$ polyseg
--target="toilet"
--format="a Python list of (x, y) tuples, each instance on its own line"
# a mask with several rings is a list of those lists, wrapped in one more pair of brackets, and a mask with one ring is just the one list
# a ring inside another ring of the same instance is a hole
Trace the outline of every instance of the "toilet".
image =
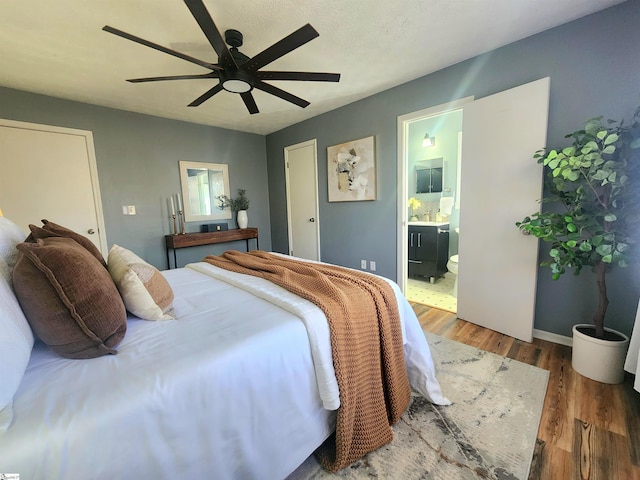
[[(457, 298), (458, 282), (458, 269), (459, 255), (455, 254), (450, 257), (447, 263), (447, 268), (455, 277), (453, 292), (453, 296)], [(455, 227), (455, 231), (459, 234), (459, 227)]]
[(453, 292), (453, 296), (457, 298), (458, 280), (458, 267), (459, 255), (455, 254), (450, 257), (447, 264), (447, 268), (451, 273), (455, 275), (455, 278)]

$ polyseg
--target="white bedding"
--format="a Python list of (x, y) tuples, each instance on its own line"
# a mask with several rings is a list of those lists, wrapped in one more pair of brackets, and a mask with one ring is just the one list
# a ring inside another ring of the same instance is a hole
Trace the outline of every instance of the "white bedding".
[[(264, 279), (228, 271), (203, 262), (186, 265), (186, 267), (231, 284), (268, 301), (299, 317), (306, 327), (316, 374), (319, 392), (325, 408), (334, 411), (340, 406), (339, 391), (332, 360), (329, 326), (321, 309), (314, 304)], [(440, 386), (435, 376), (435, 371), (429, 348), (412, 309), (396, 283), (380, 277), (387, 281), (394, 291), (400, 312), (401, 327), (404, 343), (405, 356), (411, 386), (431, 402), (442, 405), (451, 403), (442, 394)]]
[[(0, 472), (20, 473), (24, 479), (167, 479), (182, 478), (205, 479), (282, 479), (294, 470), (332, 432), (336, 413), (326, 409), (321, 401), (307, 332), (299, 317), (268, 301), (189, 267), (163, 272), (175, 291), (177, 321), (150, 322), (130, 317), (127, 333), (116, 355), (87, 360), (70, 360), (56, 356), (40, 343), (35, 346), (25, 375), (14, 400), (14, 420), (10, 428), (0, 435)], [(405, 350), (412, 386), (438, 402), (439, 387), (433, 373), (430, 354), (422, 330), (405, 299), (400, 305), (406, 328)]]

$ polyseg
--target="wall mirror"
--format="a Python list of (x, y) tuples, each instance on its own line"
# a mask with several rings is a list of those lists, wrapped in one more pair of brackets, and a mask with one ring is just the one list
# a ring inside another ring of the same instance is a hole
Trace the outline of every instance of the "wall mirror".
[(435, 159), (417, 161), (415, 166), (416, 176), (416, 193), (435, 193), (443, 191), (443, 158), (439, 158)]
[(190, 222), (232, 218), (231, 210), (227, 208), (219, 209), (220, 202), (217, 198), (223, 195), (230, 196), (228, 173), (228, 165), (224, 164), (179, 161), (182, 193), (185, 221)]

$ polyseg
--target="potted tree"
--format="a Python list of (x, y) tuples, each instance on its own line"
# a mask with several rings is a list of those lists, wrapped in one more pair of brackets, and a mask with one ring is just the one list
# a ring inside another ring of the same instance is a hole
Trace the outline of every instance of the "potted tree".
[(247, 212), (250, 202), (246, 195), (246, 189), (238, 189), (238, 196), (234, 198), (230, 198), (225, 195), (219, 196), (218, 198), (220, 202), (220, 209), (229, 208), (238, 214), (236, 218), (238, 225), (238, 227), (242, 229), (247, 228), (248, 224), (248, 217)]
[(587, 266), (595, 272), (598, 296), (598, 305), (590, 324), (581, 324), (573, 326), (573, 342), (572, 365), (577, 372), (589, 378), (606, 383), (620, 383), (624, 377), (623, 363), (629, 340), (627, 336), (604, 326), (609, 301), (607, 293), (606, 274), (612, 266), (627, 267), (631, 258), (631, 248), (638, 218), (638, 199), (640, 151), (640, 106), (629, 125), (609, 120), (606, 126), (601, 117), (588, 120), (582, 129), (565, 136), (574, 142), (565, 148), (539, 151), (533, 156), (545, 167), (545, 194), (541, 202), (550, 205), (541, 212), (534, 213), (515, 224), (522, 231), (550, 243), (549, 258), (541, 262), (541, 266), (549, 266), (554, 281), (571, 268), (577, 276)]

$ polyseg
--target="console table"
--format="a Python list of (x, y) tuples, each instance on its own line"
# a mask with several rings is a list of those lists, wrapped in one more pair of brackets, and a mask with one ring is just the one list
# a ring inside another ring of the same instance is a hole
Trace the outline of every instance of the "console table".
[(213, 244), (223, 243), (241, 240), (246, 240), (247, 251), (249, 251), (249, 240), (255, 238), (256, 242), (256, 249), (259, 249), (258, 238), (258, 228), (246, 228), (244, 229), (234, 229), (222, 231), (199, 233), (189, 233), (173, 235), (165, 235), (165, 242), (168, 268), (171, 269), (171, 265), (169, 251), (173, 249), (174, 268), (177, 268), (177, 262), (176, 249)]

